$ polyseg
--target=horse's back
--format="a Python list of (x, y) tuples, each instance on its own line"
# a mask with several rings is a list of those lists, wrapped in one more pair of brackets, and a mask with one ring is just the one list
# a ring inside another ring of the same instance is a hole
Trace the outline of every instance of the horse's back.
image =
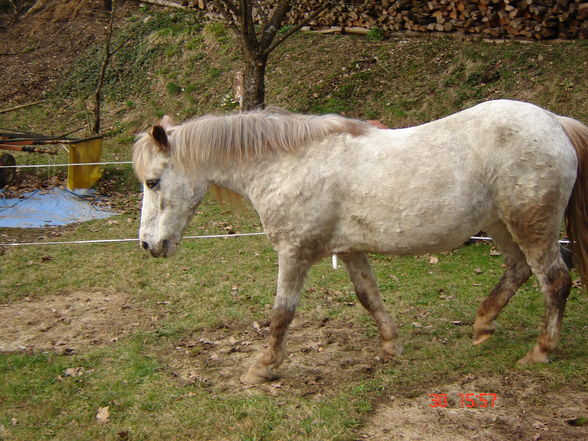
[[(394, 130), (371, 129), (363, 137), (336, 136), (308, 149), (304, 154), (294, 159), (297, 165), (288, 167), (288, 181), (280, 190), (280, 196), (290, 200), (282, 216), (265, 216), (266, 229), (286, 230), (301, 240), (310, 237), (333, 253), (357, 250), (405, 254), (432, 252), (459, 246), (467, 237), (503, 218), (513, 206), (536, 206), (551, 203), (557, 212), (568, 198), (575, 179), (576, 158), (573, 149), (554, 115), (531, 104), (505, 100), (484, 103), (450, 116), (416, 127)], [(314, 196), (300, 198), (302, 194)]]

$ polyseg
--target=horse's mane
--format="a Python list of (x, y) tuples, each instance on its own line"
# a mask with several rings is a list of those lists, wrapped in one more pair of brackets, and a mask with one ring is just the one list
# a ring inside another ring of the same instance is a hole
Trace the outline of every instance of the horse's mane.
[[(212, 162), (218, 164), (241, 163), (277, 152), (292, 152), (311, 142), (317, 142), (332, 134), (347, 134), (358, 136), (366, 132), (370, 126), (362, 121), (345, 118), (337, 115), (305, 115), (290, 113), (280, 109), (272, 108), (265, 110), (223, 115), (207, 115), (167, 129), (171, 147), (172, 161), (186, 169)], [(145, 133), (138, 137), (133, 150), (133, 161), (136, 173), (141, 178), (151, 155), (155, 150), (148, 144), (154, 144), (153, 139), (149, 134)]]

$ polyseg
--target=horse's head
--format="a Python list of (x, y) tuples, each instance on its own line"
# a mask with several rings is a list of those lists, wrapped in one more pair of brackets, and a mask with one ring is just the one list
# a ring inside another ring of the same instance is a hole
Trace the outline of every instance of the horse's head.
[(189, 173), (178, 162), (174, 156), (173, 129), (169, 125), (169, 121), (164, 118), (160, 125), (154, 125), (151, 131), (140, 136), (133, 147), (133, 163), (136, 175), (143, 184), (143, 196), (139, 236), (141, 247), (149, 251), (153, 257), (168, 257), (175, 253), (185, 228), (197, 207), (205, 196), (207, 189), (207, 181), (198, 178), (197, 173)]

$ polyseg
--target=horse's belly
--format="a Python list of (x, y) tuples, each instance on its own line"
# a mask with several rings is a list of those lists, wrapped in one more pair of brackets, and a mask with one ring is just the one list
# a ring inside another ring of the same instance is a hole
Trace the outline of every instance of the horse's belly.
[(359, 251), (383, 253), (385, 254), (408, 255), (439, 252), (454, 249), (463, 244), (472, 234), (471, 230), (463, 230), (459, 231), (455, 230), (429, 234), (425, 235), (419, 232), (409, 231), (396, 231), (390, 232), (384, 229), (380, 232), (360, 233), (349, 234), (344, 237), (334, 237), (330, 248), (333, 253), (352, 252)]
[(401, 213), (395, 212), (384, 214), (378, 219), (365, 215), (351, 215), (342, 220), (333, 232), (331, 243), (334, 252), (367, 251), (400, 255), (430, 253), (449, 250), (453, 249), (461, 245), (471, 236), (490, 223), (489, 210), (467, 210), (461, 211), (456, 207), (443, 209), (438, 207), (421, 213), (417, 210)]

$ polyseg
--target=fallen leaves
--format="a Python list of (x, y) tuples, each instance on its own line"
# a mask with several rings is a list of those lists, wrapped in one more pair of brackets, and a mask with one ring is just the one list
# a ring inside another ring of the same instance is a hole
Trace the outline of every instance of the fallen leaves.
[(44, 193), (49, 191), (56, 187), (61, 188), (65, 188), (67, 179), (65, 173), (59, 172), (47, 180), (46, 175), (27, 173), (17, 173), (15, 179), (10, 185), (3, 188), (3, 196), (10, 199), (17, 198), (24, 198), (26, 194), (37, 191)]
[(96, 415), (96, 419), (98, 423), (104, 424), (109, 422), (110, 414), (109, 406), (105, 406), (107, 407), (100, 407), (97, 412)]
[(84, 367), (78, 367), (76, 368), (69, 368), (64, 371), (63, 376), (66, 377), (78, 377), (82, 376), (86, 372)]

